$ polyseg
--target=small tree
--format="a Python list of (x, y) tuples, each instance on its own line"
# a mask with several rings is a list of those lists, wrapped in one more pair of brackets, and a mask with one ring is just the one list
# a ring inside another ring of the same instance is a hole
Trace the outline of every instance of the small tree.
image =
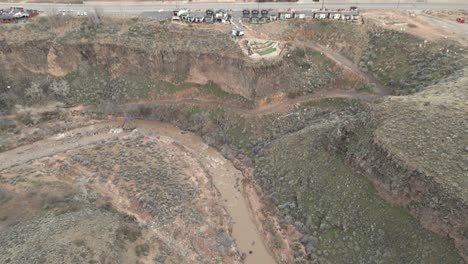
[(36, 100), (41, 100), (44, 98), (44, 94), (43, 91), (38, 83), (32, 82), (30, 87), (25, 90), (25, 94), (29, 99)]
[(49, 88), (53, 93), (56, 97), (62, 98), (66, 97), (69, 93), (70, 89), (68, 84), (66, 80), (59, 80), (61, 81), (54, 80), (50, 86), (49, 87)]

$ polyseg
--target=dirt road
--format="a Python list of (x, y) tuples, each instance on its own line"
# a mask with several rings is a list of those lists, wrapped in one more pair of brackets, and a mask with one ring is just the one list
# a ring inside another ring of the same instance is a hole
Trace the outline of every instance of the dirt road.
[[(377, 89), (375, 92), (381, 96), (390, 95), (391, 91), (388, 87), (384, 85), (371, 74), (361, 71), (358, 66), (353, 63), (352, 61), (341, 55), (329, 48), (323, 46), (315, 42), (309, 41), (305, 42), (295, 42), (300, 46), (307, 48), (309, 48), (321, 53), (341, 67), (345, 70), (358, 76), (365, 80), (369, 83), (375, 84)], [(247, 25), (241, 22), (240, 22), (246, 33), (246, 37), (249, 37), (250, 39), (254, 39), (267, 41), (269, 36), (260, 34), (256, 32)]]
[(341, 55), (328, 48), (310, 41), (306, 43), (302, 42), (301, 44), (307, 47), (315, 50), (323, 54), (327, 57), (333, 61), (338, 65), (351, 72), (359, 76), (363, 79), (367, 81), (368, 83), (372, 83), (376, 85), (378, 94), (383, 96), (387, 95), (391, 92), (389, 88), (382, 84), (371, 74), (362, 72), (353, 62)]
[[(62, 152), (69, 150), (91, 145), (116, 136), (118, 134), (108, 130), (115, 124), (111, 123), (104, 124), (100, 124), (83, 127), (68, 131), (65, 133), (54, 136), (28, 145), (24, 145), (15, 149), (1, 153), (0, 154), (0, 171), (6, 168), (22, 164), (32, 160), (53, 155)], [(101, 134), (97, 132), (101, 130)]]
[(279, 101), (273, 102), (267, 105), (254, 108), (241, 107), (240, 105), (230, 104), (217, 100), (208, 100), (187, 98), (175, 99), (154, 100), (150, 102), (139, 102), (123, 104), (120, 107), (126, 108), (140, 106), (145, 106), (176, 105), (203, 106), (203, 107), (222, 108), (227, 111), (241, 115), (253, 117), (259, 117), (272, 114), (285, 112), (298, 104), (309, 102), (316, 102), (324, 99), (339, 98), (357, 99), (372, 103), (376, 99), (380, 97), (379, 95), (349, 91), (325, 91), (327, 92), (322, 92), (299, 97), (291, 99), (285, 98)]
[(429, 15), (422, 12), (418, 12), (418, 18), (428, 24), (432, 27), (439, 30), (447, 33), (451, 37), (456, 36), (456, 38), (460, 39), (460, 43), (465, 46), (468, 46), (468, 25), (459, 23), (453, 20), (453, 21), (447, 19)]

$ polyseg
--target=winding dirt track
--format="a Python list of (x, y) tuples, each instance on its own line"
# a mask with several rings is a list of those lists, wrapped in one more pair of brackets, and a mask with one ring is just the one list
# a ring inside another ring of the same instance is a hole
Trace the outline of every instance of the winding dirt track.
[(349, 91), (327, 91), (303, 96), (291, 99), (284, 99), (280, 101), (274, 102), (267, 105), (253, 108), (249, 108), (244, 106), (240, 106), (236, 104), (231, 104), (217, 100), (184, 98), (178, 99), (169, 99), (138, 102), (127, 103), (120, 106), (124, 109), (129, 107), (144, 106), (150, 107), (152, 106), (175, 105), (182, 105), (199, 106), (215, 108), (222, 108), (227, 111), (241, 115), (252, 117), (259, 117), (273, 114), (286, 112), (298, 104), (309, 102), (316, 102), (324, 99), (341, 98), (358, 99), (366, 102), (373, 103), (375, 99), (379, 98), (379, 95)]
[(305, 46), (323, 54), (327, 57), (333, 61), (338, 65), (351, 72), (359, 76), (363, 79), (370, 83), (374, 83), (377, 87), (377, 91), (376, 92), (380, 95), (384, 96), (390, 94), (390, 89), (382, 84), (382, 83), (375, 78), (372, 74), (361, 71), (358, 66), (348, 59), (341, 55), (335, 52), (328, 48), (310, 41), (306, 43), (301, 44)]
[(98, 131), (104, 129), (108, 131), (112, 126), (116, 126), (117, 123), (108, 122), (106, 123), (77, 128), (69, 131), (61, 135), (64, 137), (51, 137), (7, 151), (0, 153), (0, 171), (7, 168), (19, 165), (34, 160), (70, 150), (88, 146), (119, 135), (116, 133), (98, 133)]
[[(242, 173), (234, 168), (232, 164), (231, 174), (236, 177), (226, 177), (226, 165), (231, 164), (227, 161), (222, 163), (205, 160), (206, 164), (212, 164), (207, 168), (214, 168), (210, 174), (219, 176), (214, 182), (223, 195), (224, 206), (234, 220), (233, 235), (237, 240), (239, 248), (244, 252), (254, 252), (254, 254), (249, 254), (246, 263), (274, 263), (273, 257), (265, 246), (257, 225), (255, 215), (251, 211), (246, 197), (236, 192), (235, 184), (237, 179), (242, 179)], [(0, 154), (0, 171), (10, 167), (16, 166), (45, 157), (75, 149), (90, 147), (102, 141), (127, 135), (128, 133), (121, 130), (117, 131), (118, 122), (103, 122), (94, 125), (78, 128), (73, 130), (4, 152)], [(327, 98), (354, 98), (369, 102), (380, 96), (366, 93), (358, 93), (351, 91), (328, 91), (290, 99), (285, 98), (267, 105), (254, 108), (250, 108), (218, 100), (208, 100), (187, 98), (162, 100), (158, 101), (122, 104), (121, 108), (143, 105), (143, 106), (160, 105), (191, 105), (209, 107), (221, 107), (231, 112), (252, 117), (256, 117), (278, 113), (285, 112), (301, 103), (317, 101)], [(181, 136), (181, 132), (167, 134), (172, 137)], [(198, 150), (207, 148), (198, 146), (191, 146)], [(216, 152), (218, 156), (217, 160), (223, 160), (222, 155)], [(211, 157), (215, 154), (209, 155), (205, 154), (199, 157)], [(156, 130), (161, 133), (161, 126)]]
[[(230, 112), (249, 117), (259, 117), (267, 115), (283, 113), (302, 103), (309, 102), (316, 102), (328, 98), (344, 98), (357, 99), (371, 103), (381, 96), (367, 93), (361, 93), (350, 91), (327, 91), (308, 95), (292, 99), (285, 99), (262, 106), (254, 108), (243, 107), (232, 103), (231, 104), (217, 100), (209, 100), (185, 98), (177, 99), (171, 99), (130, 103), (120, 105), (124, 111), (128, 107), (143, 106), (149, 107), (163, 105), (186, 105), (216, 108), (222, 108)], [(19, 147), (6, 152), (0, 153), (0, 171), (6, 168), (18, 165), (35, 159), (52, 155), (58, 153), (96, 143), (103, 140), (117, 136), (111, 133), (102, 133), (89, 137), (90, 132), (94, 134), (96, 129), (109, 129), (111, 124), (99, 124), (85, 128), (77, 128), (64, 134), (77, 134), (81, 136), (69, 137), (67, 136), (63, 139), (50, 138), (30, 144)], [(13, 116), (0, 116), (0, 118), (9, 118)], [(83, 107), (89, 109), (90, 107)]]
[[(323, 46), (315, 42), (311, 41), (303, 42), (305, 41), (295, 41), (298, 45), (303, 47), (312, 49), (324, 55), (331, 60), (344, 69), (360, 77), (368, 82), (376, 85), (377, 89), (376, 93), (382, 96), (389, 95), (391, 94), (391, 90), (386, 86), (384, 85), (371, 74), (361, 71), (357, 65), (347, 58), (343, 56), (329, 48)], [(268, 40), (268, 36), (264, 36), (265, 38), (259, 35), (247, 25), (241, 22), (242, 27), (247, 30), (248, 34), (255, 38), (266, 40)]]

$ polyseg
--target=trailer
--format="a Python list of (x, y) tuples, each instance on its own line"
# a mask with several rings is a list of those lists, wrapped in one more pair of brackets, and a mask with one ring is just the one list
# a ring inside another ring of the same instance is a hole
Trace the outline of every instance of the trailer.
[(329, 12), (325, 11), (317, 11), (319, 12), (314, 12), (313, 15), (314, 18), (317, 19), (327, 19), (329, 16)]
[(278, 18), (281, 20), (285, 20), (295, 18), (295, 12), (291, 11), (287, 11), (289, 12), (279, 12), (278, 14)]
[(330, 19), (337, 20), (341, 19), (342, 15), (341, 12), (331, 12), (328, 14), (328, 18)]

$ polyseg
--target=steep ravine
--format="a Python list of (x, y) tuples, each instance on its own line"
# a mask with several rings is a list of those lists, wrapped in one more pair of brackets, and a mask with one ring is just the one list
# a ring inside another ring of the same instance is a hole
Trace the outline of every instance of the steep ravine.
[(24, 95), (24, 89), (30, 86), (32, 82), (40, 83), (47, 86), (50, 81), (63, 79), (73, 81), (73, 76), (83, 71), (83, 67), (94, 67), (96, 71), (100, 71), (108, 75), (112, 79), (126, 78), (124, 76), (134, 76), (142, 80), (155, 80), (178, 84), (189, 82), (200, 83), (214, 82), (227, 92), (241, 95), (249, 99), (260, 98), (277, 93), (295, 94), (312, 92), (321, 89), (331, 89), (342, 86), (346, 78), (339, 67), (322, 55), (312, 50), (295, 49), (288, 51), (289, 55), (282, 60), (264, 61), (254, 62), (241, 55), (237, 56), (235, 50), (226, 54), (186, 50), (177, 47), (149, 49), (138, 46), (127, 46), (122, 44), (88, 40), (82, 43), (60, 43), (59, 40), (48, 39), (39, 42), (5, 43), (0, 49), (0, 68), (2, 75), (0, 79), (2, 83), (11, 87), (11, 91), (17, 95)]
[(364, 171), (382, 197), (390, 203), (406, 208), (421, 224), (425, 228), (440, 235), (453, 239), (458, 250), (465, 260), (468, 260), (468, 240), (467, 225), (468, 205), (461, 199), (447, 190), (447, 186), (443, 186), (425, 171), (419, 168), (412, 166), (387, 149), (377, 140), (368, 134), (361, 134), (354, 132), (352, 127), (361, 127), (363, 123), (358, 123), (341, 128), (334, 136), (336, 137), (330, 147), (334, 149), (338, 155), (343, 155), (348, 162), (357, 169)]
[(468, 192), (466, 187), (468, 183), (467, 173), (468, 169), (466, 159), (468, 150), (466, 136), (466, 108), (468, 76), (466, 69), (458, 72), (456, 76), (438, 84), (427, 87), (425, 91), (405, 98), (389, 97), (365, 117), (341, 126), (329, 135), (331, 149), (346, 160), (354, 168), (364, 171), (379, 192), (387, 201), (405, 208), (426, 228), (438, 234), (453, 239), (458, 250), (465, 260), (468, 261)]
[[(273, 201), (278, 207), (285, 222), (293, 225), (307, 235), (301, 241), (313, 259), (329, 260), (334, 263), (391, 263), (402, 262), (407, 263), (416, 262), (420, 263), (435, 262), (457, 263), (460, 259), (454, 248), (451, 240), (427, 231), (403, 208), (391, 205), (385, 196), (381, 196), (366, 178), (368, 172), (358, 168), (354, 169), (345, 162), (342, 155), (328, 149), (336, 145), (327, 143), (326, 136), (332, 133), (336, 124), (327, 125), (324, 120), (324, 124), (310, 126), (292, 134), (287, 135), (273, 142), (259, 154), (256, 164), (256, 176)], [(374, 166), (381, 165), (377, 160)]]
[[(188, 32), (173, 32), (165, 28), (156, 27), (156, 33), (140, 34), (143, 29), (116, 34), (105, 32), (94, 32), (95, 36), (63, 36), (49, 35), (34, 41), (7, 41), (0, 36), (0, 113), (12, 110), (17, 104), (31, 106), (52, 101), (64, 102), (73, 105), (97, 105), (96, 109), (83, 111), (80, 116), (105, 119), (112, 116), (129, 117), (169, 122), (182, 129), (195, 132), (229, 159), (242, 162), (244, 167), (255, 170), (254, 175), (267, 200), (276, 206), (273, 210), (280, 219), (283, 231), (292, 226), (305, 235), (296, 241), (293, 258), (299, 263), (307, 261), (341, 263), (402, 263), (455, 263), (462, 262), (460, 255), (467, 260), (468, 209), (465, 201), (446, 184), (435, 179), (427, 165), (411, 158), (422, 149), (410, 149), (413, 141), (426, 141), (441, 147), (449, 144), (427, 140), (423, 135), (452, 142), (462, 148), (439, 155), (436, 148), (437, 162), (444, 162), (466, 153), (463, 137), (463, 102), (466, 90), (451, 91), (449, 85), (419, 97), (401, 97), (402, 105), (386, 99), (376, 104), (380, 111), (357, 109), (355, 102), (348, 101), (312, 102), (291, 108), (288, 113), (249, 118), (229, 112), (221, 107), (196, 107), (189, 105), (125, 105), (125, 96), (150, 82), (164, 81), (174, 84), (189, 82), (202, 83), (212, 81), (226, 91), (254, 100), (280, 93), (296, 95), (332, 88), (343, 88), (344, 78), (340, 69), (316, 52), (292, 48), (282, 60), (253, 62), (241, 56), (235, 43), (226, 41), (227, 37), (218, 36), (208, 39), (203, 35), (191, 38), (191, 42), (165, 43), (166, 39), (176, 40)], [(430, 129), (441, 123), (443, 133), (457, 131), (457, 136), (440, 134)], [(66, 91), (55, 90), (54, 81), (67, 83), (70, 89)], [(389, 115), (382, 106), (389, 106), (390, 118), (373, 120), (373, 114)], [(428, 117), (430, 122), (420, 121), (426, 113), (444, 113)], [(131, 99), (147, 99), (144, 94), (135, 93)], [(281, 250), (286, 246), (278, 241), (274, 246)], [(420, 152), (419, 156), (428, 157), (427, 163), (431, 164), (430, 156)], [(392, 121), (391, 126), (382, 126), (385, 120)], [(446, 167), (459, 166), (460, 159)], [(412, 150), (399, 156), (401, 149)], [(464, 176), (461, 172), (464, 167), (453, 175)], [(31, 127), (37, 125), (32, 122), (23, 124)], [(440, 95), (440, 89), (448, 92)], [(453, 103), (458, 107), (454, 112)]]
[[(329, 260), (339, 264), (351, 260), (357, 262), (428, 261), (456, 263), (461, 260), (452, 244), (454, 239), (459, 253), (463, 256), (463, 246), (457, 237), (441, 232), (434, 228), (446, 228), (446, 224), (433, 221), (426, 225), (428, 214), (423, 214), (430, 207), (424, 200), (405, 209), (405, 204), (399, 203), (396, 207), (393, 198), (382, 193), (378, 186), (385, 184), (389, 175), (383, 175), (381, 179), (376, 178), (382, 170), (404, 180), (406, 173), (403, 166), (391, 162), (387, 164), (387, 157), (376, 152), (371, 152), (364, 146), (353, 148), (356, 144), (353, 132), (347, 132), (342, 126), (350, 116), (337, 113), (323, 113), (314, 117), (306, 113), (282, 121), (282, 132), (273, 138), (255, 142), (253, 149), (254, 154), (247, 154), (245, 149), (239, 149), (229, 133), (234, 118), (228, 113), (218, 119), (222, 123), (215, 124), (185, 110), (162, 106), (156, 107), (147, 106), (142, 108), (122, 110), (132, 112), (132, 116), (168, 122), (201, 135), (204, 140), (220, 150), (228, 158), (242, 161), (246, 168), (255, 168), (255, 178), (262, 187), (264, 194), (279, 210), (277, 214), (282, 220), (284, 225), (292, 225), (305, 235), (300, 241), (311, 259), (320, 260)], [(431, 182), (415, 181), (411, 195), (421, 191), (420, 195), (426, 198), (443, 197), (447, 195), (443, 189), (432, 188)], [(372, 132), (372, 127), (367, 124), (357, 124), (349, 121), (349, 127), (353, 124), (367, 133)], [(364, 154), (374, 157), (358, 167), (359, 156)], [(463, 209), (451, 221), (463, 223), (464, 208), (458, 207)], [(449, 210), (458, 208), (444, 205), (439, 210)], [(296, 260), (308, 258), (297, 253)], [(371, 185), (366, 176), (370, 177), (375, 186)], [(360, 135), (359, 139), (366, 140), (366, 135)], [(247, 123), (244, 130), (253, 124)], [(414, 191), (414, 186), (419, 186), (418, 190)], [(304, 121), (304, 125), (297, 124)]]

